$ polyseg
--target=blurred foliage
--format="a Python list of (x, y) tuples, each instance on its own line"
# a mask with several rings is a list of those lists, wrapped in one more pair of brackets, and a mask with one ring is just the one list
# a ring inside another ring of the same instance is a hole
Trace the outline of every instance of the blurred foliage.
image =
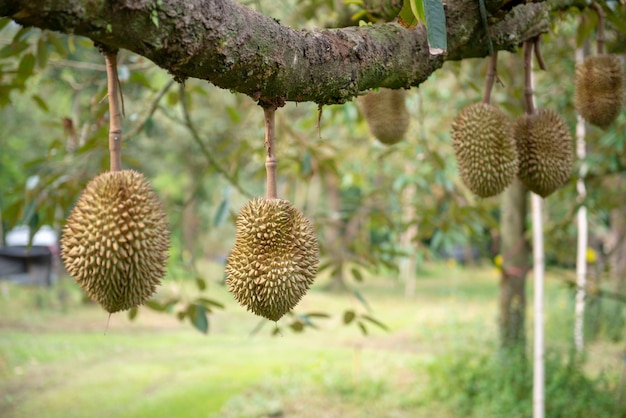
[[(350, 310), (340, 313), (344, 323), (360, 327), (365, 333), (368, 325), (385, 326), (369, 315), (367, 303), (353, 286), (369, 274), (397, 273), (399, 263), (412, 255), (424, 260), (452, 254), (456, 248), (473, 249), (490, 258), (497, 254), (499, 198), (477, 199), (459, 181), (447, 129), (459, 108), (479, 100), (487, 61), (473, 59), (447, 63), (418, 89), (410, 90), (406, 103), (412, 118), (406, 140), (389, 148), (376, 142), (354, 103), (323, 107), (321, 117), (314, 103), (288, 104), (277, 112), (277, 142), (279, 161), (279, 195), (294, 202), (316, 225), (322, 249), (320, 273), (341, 276), (356, 299), (366, 307), (365, 317)], [(163, 201), (173, 233), (168, 280), (193, 280), (201, 290), (209, 292), (208, 283), (223, 283), (223, 277), (206, 277), (195, 262), (204, 257), (224, 261), (234, 238), (234, 222), (239, 208), (250, 197), (264, 194), (264, 166), (263, 113), (250, 98), (225, 91), (198, 80), (188, 80), (184, 86), (176, 85), (165, 72), (144, 58), (122, 50), (118, 58), (125, 108), (123, 165), (144, 172)], [(0, 155), (0, 207), (3, 234), (19, 223), (30, 225), (32, 234), (44, 223), (59, 230), (85, 183), (108, 167), (106, 81), (103, 59), (89, 40), (18, 26), (3, 18), (0, 22), (0, 123), (3, 127)], [(593, 13), (573, 11), (555, 20), (553, 33), (544, 37), (543, 52), (550, 71), (537, 74), (537, 99), (539, 106), (557, 109), (574, 129), (576, 118), (572, 103), (575, 47), (594, 34), (596, 22)], [(592, 231), (608, 229), (608, 212), (622, 204), (626, 183), (617, 181), (626, 166), (626, 112), (606, 131), (589, 128), (587, 204)], [(326, 0), (268, 2), (252, 1), (249, 6), (296, 27), (359, 24), (353, 18), (363, 5)], [(574, 265), (575, 213), (578, 206), (574, 178), (546, 202), (546, 259), (553, 264)], [(492, 100), (514, 119), (523, 112), (522, 62), (519, 54), (501, 54), (499, 74), (503, 84), (495, 88)], [(155, 300), (147, 305), (156, 311), (171, 312), (205, 333), (209, 328), (208, 315), (220, 305), (209, 297), (198, 299), (179, 296), (173, 299)], [(608, 45), (619, 45), (625, 6), (618, 5), (609, 12)], [(323, 319), (327, 313), (293, 313), (286, 326), (297, 332), (315, 324), (312, 318)], [(401, 237), (410, 226), (418, 227), (412, 243), (402, 244)]]
[[(522, 418), (532, 416), (532, 374), (532, 363), (522, 356), (504, 352), (495, 355), (491, 352), (461, 351), (438, 357), (428, 368), (430, 383), (428, 387), (428, 396), (441, 401), (452, 407), (457, 416), (469, 417), (501, 417)], [(626, 405), (616, 403), (614, 389), (609, 381), (600, 376), (594, 379), (587, 377), (583, 370), (583, 362), (553, 349), (546, 352), (545, 361), (545, 416), (557, 418), (625, 416)]]

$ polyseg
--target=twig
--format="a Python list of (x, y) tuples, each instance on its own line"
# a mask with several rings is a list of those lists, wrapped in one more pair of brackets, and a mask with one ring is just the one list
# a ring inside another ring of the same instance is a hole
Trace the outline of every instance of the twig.
[(153, 100), (150, 108), (147, 114), (140, 124), (133, 128), (132, 131), (127, 134), (128, 137), (132, 137), (138, 134), (145, 126), (148, 120), (149, 120), (159, 107), (159, 103), (160, 101), (171, 87), (175, 84), (175, 80), (171, 79), (157, 94)]
[(244, 189), (232, 175), (224, 168), (218, 162), (213, 155), (213, 154), (202, 140), (191, 120), (187, 104), (187, 99), (184, 85), (181, 85), (179, 89), (185, 125), (191, 134), (192, 138), (199, 147), (203, 155), (211, 166), (218, 172), (222, 174), (241, 194), (247, 197), (252, 197), (253, 195)]
[(534, 53), (538, 64), (540, 69), (544, 71), (547, 71), (547, 67), (541, 52), (540, 45), (541, 38), (542, 37), (538, 36), (534, 38)]
[(107, 87), (109, 103), (109, 143), (110, 165), (110, 172), (122, 170), (121, 155), (122, 130), (121, 128), (120, 111), (118, 101), (118, 94), (119, 81), (117, 71), (117, 51), (103, 51), (107, 72)]

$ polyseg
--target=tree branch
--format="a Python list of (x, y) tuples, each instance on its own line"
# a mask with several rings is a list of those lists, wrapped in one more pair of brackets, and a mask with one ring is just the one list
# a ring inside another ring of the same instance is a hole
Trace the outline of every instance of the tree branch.
[[(299, 102), (310, 101), (321, 104), (342, 103), (368, 89), (376, 87), (405, 88), (419, 85), (446, 61), (488, 56), (488, 42), (480, 17), (477, 0), (450, 0), (445, 3), (448, 32), (448, 56), (435, 58), (429, 55), (425, 31), (421, 25), (410, 31), (394, 23), (326, 30), (294, 30), (233, 0), (77, 0), (68, 1), (48, 0), (0, 0), (0, 16), (10, 17), (20, 24), (84, 36), (111, 48), (127, 49), (147, 58), (169, 71), (179, 82), (191, 77), (208, 80), (217, 86), (246, 94), (254, 99), (272, 103), (276, 99)], [(550, 30), (549, 11), (556, 2), (524, 3), (511, 8), (512, 0), (492, 0), (487, 2), (491, 20), (490, 32), (495, 50), (514, 50), (524, 41)], [(559, 0), (558, 7), (563, 8), (583, 0)]]

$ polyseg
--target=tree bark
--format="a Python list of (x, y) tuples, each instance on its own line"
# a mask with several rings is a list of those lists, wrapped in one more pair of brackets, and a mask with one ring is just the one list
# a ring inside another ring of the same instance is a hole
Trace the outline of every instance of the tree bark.
[(529, 267), (530, 248), (526, 238), (526, 217), (528, 208), (527, 199), (527, 189), (516, 179), (503, 194), (503, 207), (500, 226), (501, 230), (501, 249), (500, 253), (503, 257), (502, 264), (500, 300), (500, 321), (499, 325), (501, 346), (503, 348), (519, 349), (523, 350), (526, 342), (525, 327), (526, 291), (525, 289), (526, 277)]
[[(448, 51), (446, 56), (430, 56), (424, 26), (409, 30), (395, 23), (325, 30), (295, 30), (232, 0), (75, 0), (69, 1), (47, 0), (0, 0), (0, 16), (11, 18), (19, 24), (84, 36), (112, 49), (127, 49), (147, 58), (169, 71), (179, 82), (191, 77), (208, 80), (219, 87), (243, 93), (263, 102), (281, 104), (285, 101), (310, 101), (322, 104), (342, 103), (368, 89), (376, 87), (405, 88), (418, 85), (424, 81), (447, 60), (487, 56), (489, 52), (487, 35), (481, 22), (477, 0), (451, 0), (445, 4), (447, 24)], [(550, 30), (549, 10), (586, 4), (581, 0), (565, 0), (530, 3), (505, 0), (491, 0), (486, 3), (491, 14), (489, 31), (495, 50), (514, 50), (525, 40)]]

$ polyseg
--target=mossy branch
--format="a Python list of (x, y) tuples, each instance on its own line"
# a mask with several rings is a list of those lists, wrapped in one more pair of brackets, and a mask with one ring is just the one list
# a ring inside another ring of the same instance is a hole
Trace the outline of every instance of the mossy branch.
[[(256, 100), (267, 102), (278, 98), (289, 101), (325, 104), (340, 103), (350, 100), (361, 92), (376, 87), (402, 88), (419, 85), (443, 65), (443, 61), (489, 56), (489, 39), (481, 20), (478, 2), (474, 0), (454, 0), (447, 2), (445, 10), (448, 27), (448, 54), (444, 57), (430, 57), (425, 30), (421, 25), (411, 31), (394, 23), (326, 30), (294, 30), (233, 0), (171, 0), (162, 2), (155, 10), (153, 0), (77, 0), (62, 2), (55, 0), (0, 0), (0, 16), (10, 17), (20, 24), (84, 36), (113, 49), (127, 49), (147, 58), (168, 71), (179, 81), (189, 78), (205, 79), (220, 87), (246, 94)], [(515, 50), (524, 41), (550, 30), (550, 10), (587, 5), (583, 0), (524, 2), (514, 6), (507, 0), (487, 1), (490, 24), (489, 28), (494, 50)], [(154, 25), (152, 17), (156, 10), (159, 25)]]

